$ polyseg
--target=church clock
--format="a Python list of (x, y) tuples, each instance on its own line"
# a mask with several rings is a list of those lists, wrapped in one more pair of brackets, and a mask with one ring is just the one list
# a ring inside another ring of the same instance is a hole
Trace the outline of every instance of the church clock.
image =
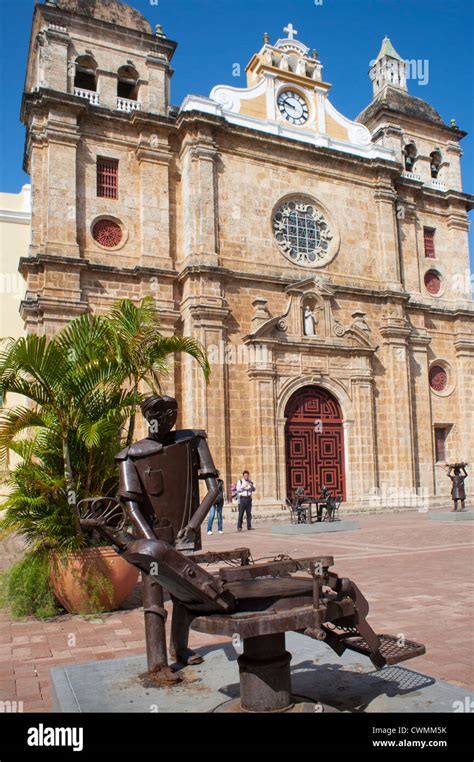
[(288, 89), (280, 93), (277, 100), (278, 107), (280, 112), (285, 119), (292, 124), (301, 125), (307, 121), (309, 116), (309, 111), (308, 106), (305, 100), (300, 94), (293, 90)]

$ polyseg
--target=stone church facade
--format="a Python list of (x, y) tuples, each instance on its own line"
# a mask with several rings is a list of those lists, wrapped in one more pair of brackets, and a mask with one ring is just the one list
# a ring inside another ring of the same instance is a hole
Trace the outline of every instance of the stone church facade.
[(471, 459), (474, 427), (474, 309), (469, 268), (467, 213), (474, 199), (462, 191), (460, 167), (462, 130), (446, 124), (431, 106), (407, 93), (406, 66), (387, 38), (370, 71), (375, 97), (354, 122), (334, 109), (318, 56), (297, 39), (291, 24), (274, 44), (267, 38), (247, 66), (247, 87), (216, 86), (208, 97), (188, 96), (178, 109), (170, 101), (171, 62), (176, 46), (158, 26), (155, 34), (140, 12), (112, 0), (52, 0), (35, 7), (21, 114), (27, 132), (24, 165), (32, 184), (32, 235), (29, 253), (19, 264), (28, 288), (20, 309), (28, 331), (51, 335), (73, 317), (90, 310), (104, 312), (119, 298), (153, 296), (162, 315), (162, 332), (196, 336), (208, 347), (213, 376), (207, 387), (196, 365), (187, 358), (177, 363), (165, 389), (180, 401), (180, 425), (207, 429), (211, 449), (228, 489), (246, 466), (257, 485), (255, 506), (275, 510), (301, 485), (309, 495), (328, 485), (353, 509), (410, 508), (445, 503), (450, 490), (443, 463)]

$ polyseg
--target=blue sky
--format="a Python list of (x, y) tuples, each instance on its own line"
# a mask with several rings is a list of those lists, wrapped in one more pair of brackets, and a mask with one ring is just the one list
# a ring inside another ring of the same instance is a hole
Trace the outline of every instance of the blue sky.
[[(152, 25), (161, 23), (166, 34), (179, 43), (173, 62), (172, 102), (179, 105), (187, 93), (207, 95), (216, 83), (245, 86), (245, 66), (254, 52), (261, 48), (263, 32), (269, 32), (271, 42), (284, 35), (282, 29), (290, 20), (299, 32), (298, 37), (311, 48), (316, 48), (324, 67), (323, 78), (333, 85), (330, 96), (335, 107), (352, 119), (371, 101), (372, 89), (368, 74), (369, 61), (377, 55), (383, 36), (387, 33), (402, 58), (426, 61), (421, 79), (428, 73), (428, 84), (410, 80), (409, 92), (426, 100), (436, 108), (447, 123), (453, 117), (459, 126), (471, 134), (462, 141), (464, 191), (474, 192), (474, 97), (473, 79), (474, 0), (134, 0), (131, 4), (145, 15)], [(25, 129), (18, 121), (34, 0), (0, 0), (1, 17), (0, 34), (1, 52), (0, 81), (2, 96), (0, 163), (0, 191), (17, 192), (28, 177), (21, 171)], [(234, 77), (235, 63), (241, 66), (241, 77)]]

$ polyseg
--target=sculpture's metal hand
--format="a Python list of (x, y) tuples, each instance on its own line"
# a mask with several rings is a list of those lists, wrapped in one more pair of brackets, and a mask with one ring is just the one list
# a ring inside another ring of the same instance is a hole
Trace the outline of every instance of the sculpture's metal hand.
[(195, 529), (188, 524), (188, 525), (178, 532), (177, 539), (175, 543), (176, 550), (194, 550), (195, 546), (196, 538), (196, 533)]

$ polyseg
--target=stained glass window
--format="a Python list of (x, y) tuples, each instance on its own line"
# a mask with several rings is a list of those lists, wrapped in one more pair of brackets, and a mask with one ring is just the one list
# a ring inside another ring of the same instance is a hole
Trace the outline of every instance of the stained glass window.
[(320, 264), (327, 254), (332, 236), (328, 223), (323, 214), (318, 211), (315, 206), (304, 201), (290, 200), (279, 206), (273, 215), (273, 229), (276, 240), (285, 255), (299, 264), (311, 265)]

